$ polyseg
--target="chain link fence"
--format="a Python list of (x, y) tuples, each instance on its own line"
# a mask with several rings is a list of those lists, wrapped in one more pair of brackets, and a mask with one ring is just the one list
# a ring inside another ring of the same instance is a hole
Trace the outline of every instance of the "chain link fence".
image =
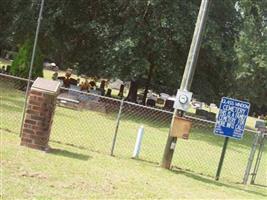
[[(57, 105), (49, 144), (52, 148), (65, 145), (80, 149), (87, 149), (92, 151), (124, 158), (132, 158), (138, 130), (142, 126), (144, 130), (139, 159), (145, 162), (152, 162), (158, 165), (161, 161), (166, 142), (173, 113), (168, 111), (136, 104), (122, 100), (66, 88), (62, 88), (57, 100)], [(193, 121), (193, 125), (188, 140), (178, 139), (175, 152), (173, 157), (172, 170), (182, 171), (188, 175), (192, 173), (214, 177), (218, 166), (222, 148), (224, 142), (224, 138), (213, 134), (214, 122), (198, 118), (189, 113), (185, 116)], [(1, 129), (6, 132), (10, 132), (19, 135), (25, 97), (26, 79), (0, 74), (1, 118)], [(246, 130), (242, 140), (238, 140), (230, 139), (226, 153), (222, 171), (221, 178), (232, 182), (241, 183), (243, 178), (249, 155), (256, 131), (250, 130)], [(267, 185), (267, 181), (266, 168), (267, 164), (266, 153), (266, 145), (255, 183), (263, 185)]]

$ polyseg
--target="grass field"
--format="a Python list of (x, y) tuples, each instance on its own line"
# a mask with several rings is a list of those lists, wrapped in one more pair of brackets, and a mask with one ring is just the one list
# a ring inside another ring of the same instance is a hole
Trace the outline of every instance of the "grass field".
[[(107, 115), (103, 113), (90, 111), (78, 111), (57, 107), (52, 132), (50, 145), (54, 150), (50, 153), (44, 153), (19, 146), (19, 130), (24, 97), (22, 92), (12, 88), (12, 84), (5, 81), (0, 81), (0, 92), (1, 102), (0, 106), (1, 116), (1, 165), (3, 185), (2, 189), (4, 199), (26, 198), (31, 199), (61, 199), (110, 198), (185, 198), (192, 199), (207, 198), (262, 199), (267, 198), (266, 189), (266, 153), (265, 155), (256, 182), (264, 186), (242, 186), (241, 183), (251, 144), (253, 135), (246, 133), (242, 141), (231, 140), (228, 148), (220, 182), (214, 181), (212, 177), (215, 174), (223, 142), (223, 138), (213, 135), (210, 126), (195, 126), (188, 141), (178, 140), (173, 162), (173, 167), (171, 171), (161, 169), (157, 166), (161, 159), (168, 131), (169, 121), (166, 117), (156, 121), (146, 120), (149, 116), (137, 118), (128, 113), (123, 113), (115, 149), (115, 157), (108, 156), (114, 132), (116, 113)], [(140, 160), (130, 159), (133, 149), (138, 128), (142, 123), (146, 129), (142, 145)]]
[(153, 198), (196, 199), (265, 199), (267, 196), (265, 188), (257, 186), (245, 186), (238, 184), (230, 184), (224, 181), (217, 182), (210, 178), (189, 172), (178, 170), (174, 170), (170, 171), (162, 169), (152, 163), (143, 162), (130, 159), (121, 159), (117, 157), (112, 157), (86, 150), (79, 149), (65, 145), (53, 145), (56, 149), (50, 153), (45, 153), (19, 146), (18, 136), (10, 132), (2, 131), (2, 145), (1, 152), (3, 160), (1, 160), (3, 180), (2, 199), (72, 199), (113, 198), (133, 199), (140, 198)]

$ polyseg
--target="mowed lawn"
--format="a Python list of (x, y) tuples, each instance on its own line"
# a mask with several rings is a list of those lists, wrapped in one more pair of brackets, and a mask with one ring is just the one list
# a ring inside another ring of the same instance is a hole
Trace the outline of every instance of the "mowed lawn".
[[(1, 138), (1, 165), (3, 185), (2, 190), (4, 199), (24, 198), (49, 199), (73, 199), (96, 198), (179, 198), (184, 199), (217, 198), (262, 199), (267, 198), (266, 187), (240, 184), (244, 171), (253, 136), (247, 133), (241, 142), (231, 140), (228, 148), (220, 183), (213, 179), (219, 159), (223, 138), (212, 135), (212, 128), (201, 124), (194, 126), (189, 141), (178, 140), (173, 162), (173, 167), (171, 171), (161, 169), (158, 165), (161, 159), (168, 132), (169, 120), (163, 117), (156, 121), (148, 120), (149, 116), (145, 117), (136, 117), (129, 113), (123, 112), (114, 153), (115, 157), (109, 156), (113, 136), (116, 123), (116, 113), (107, 114), (93, 111), (78, 111), (57, 107), (51, 137), (50, 146), (54, 149), (49, 153), (44, 153), (19, 146), (19, 140), (18, 136), (23, 105), (24, 93), (18, 90), (12, 89), (12, 85), (2, 80), (0, 84)], [(130, 159), (133, 151), (137, 130), (142, 124), (145, 128), (145, 132), (140, 156), (140, 160)], [(266, 186), (266, 155), (265, 153), (259, 175), (255, 181)]]
[(1, 163), (2, 179), (3, 181), (1, 194), (3, 199), (66, 199), (121, 198), (125, 199), (148, 198), (201, 199), (267, 199), (266, 188), (258, 186), (236, 184), (223, 181), (217, 182), (210, 178), (189, 172), (178, 170), (165, 170), (151, 163), (130, 159), (123, 159), (76, 148), (65, 145), (52, 145), (56, 149), (50, 153), (45, 153), (19, 146), (19, 140), (17, 135), (6, 131), (2, 131), (2, 143), (1, 152), (2, 156)]

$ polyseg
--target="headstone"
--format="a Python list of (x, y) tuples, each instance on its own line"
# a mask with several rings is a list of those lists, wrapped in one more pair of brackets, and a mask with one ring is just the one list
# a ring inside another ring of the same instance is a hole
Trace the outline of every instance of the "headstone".
[(123, 83), (124, 82), (119, 79), (117, 79), (117, 80), (109, 84), (109, 86), (111, 89), (115, 89), (119, 90), (121, 86)]
[(258, 128), (256, 129), (261, 128), (265, 128), (266, 126), (266, 125), (264, 120), (259, 119), (257, 120), (256, 120), (255, 124), (255, 128)]
[(9, 74), (11, 67), (12, 66), (8, 65), (6, 67), (6, 73)]
[(124, 93), (124, 84), (121, 84), (120, 89), (118, 95), (118, 96), (122, 98)]
[(146, 105), (151, 107), (155, 107), (156, 103), (157, 102), (153, 99), (147, 99), (146, 104)]
[(173, 109), (174, 101), (173, 101), (169, 99), (168, 98), (165, 102), (164, 107), (164, 109), (171, 111), (173, 111)]
[(160, 93), (160, 98), (164, 100), (165, 100), (167, 99), (171, 96), (165, 93)]
[(92, 86), (90, 87), (96, 87), (96, 85), (95, 81), (91, 81), (88, 83)]
[(79, 92), (80, 89), (79, 86), (71, 84), (70, 85), (69, 89), (71, 90), (68, 91), (69, 95), (74, 96), (79, 96), (80, 93)]
[(157, 98), (157, 99), (156, 103), (162, 105), (165, 103), (164, 99), (160, 98)]
[(88, 92), (90, 88), (90, 85), (87, 79), (85, 79), (85, 81), (80, 84), (80, 90), (86, 92)]
[(56, 73), (53, 73), (52, 78), (52, 80), (56, 81), (58, 78), (58, 72), (54, 72)]
[(105, 93), (105, 89), (106, 81), (104, 80), (102, 80), (100, 86), (101, 95), (103, 96)]
[(103, 89), (104, 91), (106, 82), (105, 80), (102, 80), (100, 84), (100, 89)]
[(1, 71), (1, 73), (6, 73), (6, 71), (5, 66), (2, 66)]
[(195, 114), (199, 116), (204, 117), (205, 119), (209, 119), (208, 118), (209, 113), (208, 115), (209, 112), (205, 110), (200, 109), (196, 109), (196, 110)]
[(106, 95), (107, 97), (111, 97), (111, 92), (113, 91), (109, 88), (107, 91)]

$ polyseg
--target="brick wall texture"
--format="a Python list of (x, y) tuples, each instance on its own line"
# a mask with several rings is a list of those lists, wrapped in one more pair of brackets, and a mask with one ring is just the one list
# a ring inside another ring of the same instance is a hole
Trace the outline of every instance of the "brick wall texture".
[(31, 90), (29, 94), (28, 102), (26, 112), (22, 133), (21, 141), (21, 145), (40, 150), (44, 150), (44, 151), (48, 150), (48, 145), (53, 118), (54, 113), (56, 105), (56, 95), (47, 94), (41, 91)]

